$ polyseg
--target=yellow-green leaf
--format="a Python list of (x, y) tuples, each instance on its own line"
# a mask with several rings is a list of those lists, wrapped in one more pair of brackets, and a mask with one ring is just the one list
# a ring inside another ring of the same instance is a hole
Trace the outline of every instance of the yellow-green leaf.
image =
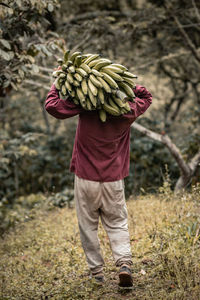
[(9, 42), (8, 41), (4, 39), (0, 39), (0, 41), (3, 46), (9, 50), (11, 50), (11, 46)]

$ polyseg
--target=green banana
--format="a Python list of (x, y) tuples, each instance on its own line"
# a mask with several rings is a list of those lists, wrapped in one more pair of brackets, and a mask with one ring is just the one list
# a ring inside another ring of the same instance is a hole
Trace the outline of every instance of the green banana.
[[(75, 90), (73, 89), (70, 93), (71, 97), (75, 99), (74, 97), (76, 96)], [(76, 103), (75, 102), (75, 104), (76, 104)], [(78, 104), (79, 104), (79, 103), (78, 102)]]
[(88, 79), (88, 85), (93, 95), (96, 96), (98, 92), (98, 90), (95, 85), (94, 85), (90, 79)]
[(82, 77), (79, 73), (75, 73), (74, 76), (74, 77), (77, 81), (82, 82), (83, 78)]
[(65, 64), (62, 65), (62, 70), (65, 71), (67, 71), (68, 66)]
[(72, 84), (73, 84), (74, 80), (72, 75), (73, 74), (69, 73), (67, 75), (67, 81)]
[(128, 102), (127, 101), (124, 105), (123, 110), (124, 108), (127, 112), (131, 111), (131, 110), (130, 106)]
[(99, 77), (99, 80), (102, 84), (103, 89), (108, 93), (111, 93), (111, 89), (109, 85), (107, 83), (103, 78)]
[(54, 84), (57, 90), (60, 90), (61, 88), (60, 84), (59, 83), (59, 78), (57, 78), (54, 82)]
[(123, 78), (118, 74), (114, 72), (107, 68), (106, 70), (106, 68), (102, 68), (101, 71), (102, 71), (101, 74), (103, 72), (109, 75), (113, 80), (122, 81), (123, 81)]
[(70, 61), (69, 59), (66, 63), (67, 67), (68, 67), (74, 64), (73, 63), (71, 60)]
[(110, 76), (106, 73), (102, 72), (103, 78), (106, 82), (107, 80), (107, 82), (112, 88), (117, 89), (119, 88), (117, 82), (116, 84), (115, 80), (113, 80), (111, 76)]
[(58, 77), (62, 72), (63, 74), (62, 70), (57, 70), (53, 72), (52, 75), (54, 78)]
[(69, 82), (66, 80), (65, 82), (65, 86), (68, 91), (71, 92), (72, 90), (72, 88)]
[(79, 87), (80, 86), (80, 82), (77, 80), (75, 80), (74, 79), (73, 84), (75, 87)]
[(97, 99), (93, 94), (90, 89), (89, 87), (88, 92), (89, 98), (93, 106), (96, 108), (97, 103)]
[(75, 73), (75, 69), (73, 65), (71, 65), (68, 69), (69, 72), (73, 74)]
[(59, 78), (63, 78), (62, 79), (66, 78), (66, 74), (64, 74), (63, 72), (59, 74)]
[(123, 75), (125, 76), (123, 77), (136, 78), (137, 78), (137, 75), (133, 74), (129, 72), (125, 71)]
[(104, 104), (105, 100), (103, 89), (99, 88), (98, 91), (98, 96), (97, 94), (98, 99), (100, 99), (101, 104)]
[(82, 60), (82, 56), (80, 55), (79, 55), (75, 57), (75, 59), (74, 63), (76, 67), (79, 67), (81, 64)]
[(89, 99), (87, 97), (86, 100), (86, 106), (88, 110), (92, 110), (92, 105)]
[(123, 72), (125, 71), (121, 69), (121, 68), (113, 66), (113, 64), (109, 65), (104, 67), (105, 70), (109, 70), (116, 73), (121, 74), (125, 73)]
[(121, 115), (121, 113), (107, 103), (105, 103), (102, 105), (105, 111), (112, 115), (117, 116)]
[(134, 89), (136, 85), (135, 84), (131, 78), (127, 77), (123, 77), (125, 83), (128, 83), (129, 86)]
[(83, 53), (82, 58), (83, 63), (87, 58), (91, 56), (93, 54), (84, 54)]
[(85, 100), (83, 101), (84, 100), (80, 100), (80, 104), (84, 110), (86, 108), (86, 104)]
[(80, 69), (81, 68), (88, 74), (90, 74), (91, 73), (91, 69), (90, 68), (86, 63), (83, 63), (80, 65)]
[(111, 97), (112, 96), (108, 97), (108, 101), (110, 106), (114, 108), (116, 111), (120, 112), (119, 109), (119, 108), (114, 102)]
[(71, 60), (73, 64), (76, 57), (81, 55), (81, 52), (75, 51), (77, 52), (75, 52), (70, 56), (70, 60)]
[(124, 71), (125, 71), (129, 70), (124, 66), (120, 64), (112, 64), (112, 67), (116, 67), (119, 68)]
[(85, 99), (85, 97), (83, 93), (81, 88), (77, 87), (76, 92), (79, 100), (82, 104), (86, 102)]
[(100, 100), (97, 96), (97, 108), (98, 110), (102, 108), (102, 105)]
[(66, 50), (64, 56), (64, 62), (66, 63), (68, 61), (70, 50)]
[(89, 63), (88, 64), (89, 67), (91, 68), (95, 66), (98, 62), (100, 62), (101, 59), (97, 59), (93, 60)]
[(100, 70), (101, 68), (111, 64), (112, 62), (110, 60), (106, 59), (102, 59), (98, 62), (100, 63), (97, 63), (94, 67), (95, 70)]
[(88, 87), (86, 79), (83, 79), (81, 83), (81, 87), (84, 94), (85, 95), (87, 95), (88, 91)]
[(98, 88), (102, 88), (102, 85), (100, 81), (92, 74), (89, 76), (89, 78), (94, 85)]
[(99, 109), (99, 117), (102, 122), (106, 122), (106, 114), (105, 110), (101, 109), (100, 111)]
[(85, 61), (84, 59), (84, 63), (87, 64), (88, 64), (93, 60), (99, 57), (99, 54), (91, 54)]
[(114, 95), (112, 95), (112, 98), (117, 105), (122, 108), (122, 106), (123, 108), (125, 103), (121, 100), (121, 99)]
[(60, 57), (57, 61), (60, 66), (63, 64), (63, 61)]
[(121, 112), (122, 114), (126, 114), (128, 112), (125, 108), (121, 108)]
[(76, 72), (80, 74), (82, 77), (86, 77), (88, 75), (86, 71), (80, 67), (76, 69)]
[(131, 98), (135, 98), (135, 95), (132, 88), (127, 84), (124, 82), (120, 82), (118, 83), (121, 90), (121, 87), (127, 95)]
[(103, 77), (103, 75), (98, 71), (92, 68), (91, 70), (92, 74), (98, 77)]
[(67, 93), (65, 85), (62, 85), (61, 90), (62, 94), (65, 96)]

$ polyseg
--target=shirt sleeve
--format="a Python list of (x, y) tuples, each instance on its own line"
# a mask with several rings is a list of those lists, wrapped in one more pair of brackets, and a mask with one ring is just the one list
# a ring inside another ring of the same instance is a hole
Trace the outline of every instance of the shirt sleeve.
[(81, 113), (82, 111), (83, 113), (83, 109), (82, 107), (75, 104), (71, 101), (69, 99), (63, 100), (65, 99), (60, 99), (58, 91), (55, 86), (54, 84), (53, 84), (49, 92), (45, 101), (45, 108), (47, 112), (53, 116), (58, 119), (64, 119), (72, 117)]
[(134, 103), (129, 101), (128, 102), (130, 106), (131, 110), (131, 111), (123, 115), (123, 117), (128, 118), (133, 120), (131, 121), (135, 121), (135, 119), (145, 112), (151, 104), (152, 102), (152, 96), (150, 92), (144, 87), (140, 85), (136, 85), (136, 87), (134, 90), (135, 96), (136, 96), (134, 100), (135, 101)]

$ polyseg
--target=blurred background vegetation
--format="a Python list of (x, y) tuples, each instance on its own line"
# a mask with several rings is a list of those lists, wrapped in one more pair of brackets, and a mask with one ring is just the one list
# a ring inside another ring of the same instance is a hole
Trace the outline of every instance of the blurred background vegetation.
[(69, 167), (77, 121), (77, 118), (59, 121), (49, 116), (44, 109), (44, 101), (52, 82), (52, 70), (57, 67), (57, 58), (62, 57), (65, 49), (79, 50), (85, 53), (94, 53), (98, 52), (114, 61), (125, 65), (132, 72), (138, 75), (137, 83), (146, 87), (153, 94), (153, 104), (144, 116), (136, 120), (139, 124), (161, 136), (170, 136), (184, 164), (182, 170), (173, 155), (164, 144), (132, 128), (130, 176), (126, 180), (126, 191), (127, 197), (133, 194), (155, 193), (167, 181), (172, 190), (179, 179), (184, 177), (184, 167), (187, 171), (181, 187), (188, 188), (199, 181), (200, 170), (199, 166), (200, 156), (200, 47), (200, 1), (174, 0), (170, 1), (160, 0), (155, 1), (147, 0), (72, 0), (47, 0), (19, 0), (13, 1), (5, 0), (0, 3), (0, 122), (0, 233), (26, 215), (27, 210), (37, 205), (46, 199), (55, 205), (62, 207), (73, 199), (73, 175), (69, 171)]

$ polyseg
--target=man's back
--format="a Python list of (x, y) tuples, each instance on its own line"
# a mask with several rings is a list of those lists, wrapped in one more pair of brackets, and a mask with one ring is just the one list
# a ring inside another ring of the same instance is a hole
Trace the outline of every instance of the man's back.
[(129, 170), (130, 126), (138, 116), (145, 112), (151, 103), (153, 97), (145, 88), (138, 85), (134, 91), (136, 96), (135, 103), (129, 102), (131, 108), (130, 112), (121, 116), (109, 116), (104, 124), (99, 118), (97, 111), (87, 111), (76, 105), (71, 100), (63, 100), (59, 98), (59, 94), (54, 85), (53, 85), (47, 97), (45, 106), (47, 111), (55, 117), (63, 119), (79, 114), (79, 120), (77, 128), (73, 152), (70, 170), (81, 178), (95, 181), (106, 182), (118, 180), (128, 176)]
[(99, 118), (98, 113), (94, 112), (85, 112), (80, 114), (79, 121), (76, 134), (74, 150), (72, 155), (71, 170), (78, 176), (85, 179), (105, 182), (118, 180), (128, 175), (129, 165), (129, 150), (130, 130), (131, 120), (123, 117), (109, 117), (105, 123), (102, 123)]

